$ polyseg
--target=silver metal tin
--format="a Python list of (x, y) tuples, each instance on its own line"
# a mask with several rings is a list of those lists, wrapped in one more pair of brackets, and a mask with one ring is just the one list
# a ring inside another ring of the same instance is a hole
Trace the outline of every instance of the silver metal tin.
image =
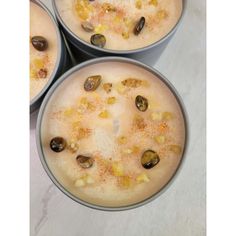
[(59, 30), (58, 25), (54, 17), (49, 10), (42, 2), (34, 0), (30, 1), (34, 3), (41, 7), (49, 16), (55, 27), (57, 35), (58, 49), (57, 54), (58, 52), (57, 59), (57, 60), (53, 71), (50, 78), (46, 84), (43, 88), (30, 102), (30, 113), (32, 113), (39, 108), (44, 96), (51, 85), (65, 70), (68, 65), (68, 56), (63, 41), (61, 34)]
[(108, 56), (122, 56), (140, 60), (149, 64), (152, 64), (152, 58), (154, 61), (159, 58), (159, 57), (176, 31), (182, 19), (185, 12), (186, 6), (186, 0), (182, 0), (183, 7), (181, 15), (178, 21), (171, 31), (160, 40), (148, 46), (142, 48), (131, 50), (113, 50), (104, 48), (100, 48), (93, 45), (85, 41), (80, 38), (70, 30), (68, 26), (66, 25), (61, 17), (57, 8), (56, 0), (52, 0), (53, 8), (57, 19), (66, 37), (74, 49), (75, 47), (74, 51), (78, 49), (78, 56), (81, 53), (87, 55), (87, 60), (95, 57)]
[[(159, 72), (153, 68), (133, 59), (120, 57), (103, 57), (86, 61), (72, 68), (60, 77), (53, 85), (48, 92), (44, 99), (39, 111), (37, 122), (36, 131), (36, 136), (37, 148), (40, 159), (43, 166), (46, 172), (54, 184), (65, 194), (73, 200), (81, 204), (91, 208), (106, 211), (119, 211), (132, 209), (143, 205), (150, 202), (155, 199), (163, 193), (170, 185), (176, 177), (180, 170), (181, 166), (183, 166), (183, 162), (186, 153), (188, 142), (189, 135), (188, 134), (188, 123), (187, 114), (184, 105), (180, 96), (176, 90), (170, 82)], [(103, 62), (112, 62), (122, 62), (135, 65), (145, 69), (159, 78), (168, 87), (175, 97), (181, 109), (183, 115), (185, 128), (185, 143), (182, 158), (175, 172), (165, 186), (155, 194), (144, 200), (138, 203), (120, 207), (106, 207), (89, 203), (80, 199), (72, 194), (63, 187), (54, 176), (47, 164), (45, 157), (43, 153), (41, 137), (41, 127), (42, 119), (44, 115), (45, 108), (47, 107), (48, 102), (56, 89), (58, 88), (58, 86), (72, 74), (77, 71), (90, 65), (91, 65)]]

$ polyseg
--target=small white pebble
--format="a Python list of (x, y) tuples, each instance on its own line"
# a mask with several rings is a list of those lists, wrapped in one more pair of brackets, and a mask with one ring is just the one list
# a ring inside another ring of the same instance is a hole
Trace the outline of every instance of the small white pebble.
[(94, 179), (90, 176), (87, 176), (86, 181), (87, 184), (93, 184), (94, 183)]
[(85, 185), (85, 181), (82, 179), (78, 179), (77, 181), (76, 179), (75, 186), (77, 187), (81, 187)]
[(133, 151), (130, 149), (125, 149), (122, 151), (126, 154), (131, 154)]
[(151, 115), (152, 120), (156, 120), (161, 121), (162, 119), (162, 113), (158, 112), (153, 112)]
[(149, 182), (150, 181), (148, 177), (145, 173), (140, 174), (139, 176), (137, 176), (136, 180), (138, 183)]

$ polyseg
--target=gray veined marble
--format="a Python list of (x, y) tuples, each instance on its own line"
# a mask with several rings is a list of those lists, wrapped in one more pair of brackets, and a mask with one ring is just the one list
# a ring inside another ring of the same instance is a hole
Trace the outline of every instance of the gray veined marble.
[[(133, 210), (121, 212), (105, 212), (93, 210), (75, 203), (56, 188), (48, 177), (43, 169), (38, 157), (35, 142), (35, 115), (31, 116), (30, 145), (30, 176), (31, 194), (30, 198), (31, 210), (31, 236), (131, 236), (202, 236), (206, 234), (206, 224), (205, 203), (206, 197), (205, 188), (206, 166), (205, 153), (206, 155), (205, 138), (205, 111), (206, 107), (205, 102), (206, 96), (205, 65), (205, 49), (206, 45), (205, 40), (205, 0), (189, 0), (187, 6), (187, 10), (184, 18), (178, 30), (159, 59), (154, 66), (167, 77), (174, 85), (182, 97), (187, 108), (190, 124), (190, 143), (187, 155), (182, 170), (169, 189), (156, 200), (142, 207)], [(50, 7), (50, 0), (44, 0), (42, 1)]]

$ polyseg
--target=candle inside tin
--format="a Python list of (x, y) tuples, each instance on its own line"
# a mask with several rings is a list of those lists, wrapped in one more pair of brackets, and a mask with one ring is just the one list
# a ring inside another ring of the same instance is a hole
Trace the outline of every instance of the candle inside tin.
[(47, 12), (38, 5), (36, 3), (30, 2), (30, 38), (29, 42), (30, 46), (30, 101), (37, 96), (48, 82), (55, 67), (56, 62), (58, 54), (57, 49), (58, 45), (57, 38), (57, 34), (55, 26)]
[[(41, 130), (41, 139), (43, 151), (47, 163), (51, 172), (63, 187), (75, 196), (89, 203), (107, 207), (114, 207), (125, 206), (139, 202), (146, 199), (159, 191), (170, 179), (174, 174), (181, 160), (185, 142), (185, 127), (183, 115), (176, 98), (167, 86), (155, 75), (136, 65), (122, 62), (103, 62), (87, 66), (74, 73), (61, 83), (52, 95), (43, 114)], [(50, 142), (56, 137), (62, 137), (66, 147), (59, 152), (54, 152), (50, 146)], [(85, 83), (91, 82), (93, 85), (97, 80), (92, 81), (91, 78), (98, 78), (102, 79), (95, 85), (93, 90), (85, 90)], [(146, 99), (143, 104), (148, 107), (140, 110), (136, 102), (142, 102), (140, 98), (136, 101), (137, 96), (141, 96)]]
[(98, 34), (104, 36), (107, 42), (101, 47), (114, 50), (129, 50), (142, 48), (152, 44), (158, 41), (168, 34), (176, 25), (182, 13), (182, 0), (151, 0), (111, 1), (113, 0), (107, 1), (99, 0), (95, 1), (79, 0), (56, 0), (56, 5), (60, 16), (67, 27), (76, 35), (83, 40), (96, 46), (91, 37)]

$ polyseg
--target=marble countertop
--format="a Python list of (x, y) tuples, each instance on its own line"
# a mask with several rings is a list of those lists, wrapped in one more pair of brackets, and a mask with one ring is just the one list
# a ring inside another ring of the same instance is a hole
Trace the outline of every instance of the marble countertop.
[[(119, 212), (106, 212), (90, 209), (75, 202), (70, 199), (54, 186), (41, 165), (37, 152), (35, 140), (35, 130), (36, 114), (31, 115), (30, 142), (30, 190), (31, 236), (112, 236), (203, 236), (206, 232), (205, 223), (206, 219), (205, 208), (206, 192), (205, 194), (206, 168), (205, 126), (206, 106), (205, 101), (206, 97), (205, 64), (205, 0), (189, 0), (187, 6), (186, 14), (178, 30), (159, 59), (153, 65), (172, 82), (182, 97), (188, 113), (190, 124), (190, 141), (184, 164), (179, 174), (171, 186), (158, 198), (152, 202), (142, 207), (127, 211)], [(50, 0), (43, 0), (43, 2), (51, 8)]]

